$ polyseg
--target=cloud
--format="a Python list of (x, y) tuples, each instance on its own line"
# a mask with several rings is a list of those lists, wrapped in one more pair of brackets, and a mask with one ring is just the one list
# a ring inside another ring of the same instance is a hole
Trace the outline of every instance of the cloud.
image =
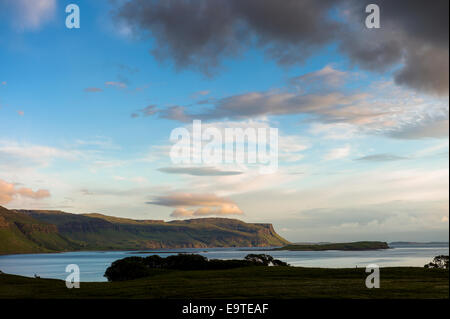
[(141, 109), (136, 112), (131, 114), (132, 119), (133, 118), (137, 118), (141, 115), (145, 117), (153, 115), (157, 113), (159, 111), (156, 109), (156, 105), (148, 105), (148, 106), (142, 109)]
[(168, 108), (160, 111), (159, 110), (158, 114), (160, 118), (168, 119), (177, 121), (185, 123), (191, 122), (194, 118), (190, 115), (185, 113), (185, 107), (181, 106), (172, 106)]
[(327, 65), (321, 69), (317, 71), (307, 73), (303, 75), (295, 77), (290, 80), (291, 84), (295, 85), (300, 87), (300, 89), (305, 86), (311, 87), (312, 86), (317, 86), (323, 90), (324, 85), (332, 87), (337, 87), (342, 85), (348, 77), (350, 75), (346, 72), (337, 70), (332, 65)]
[(449, 122), (448, 118), (440, 119), (434, 119), (426, 119), (400, 128), (389, 133), (390, 136), (399, 139), (412, 139), (435, 138), (444, 138), (449, 136)]
[(103, 90), (103, 89), (95, 87), (87, 87), (89, 88), (85, 88), (84, 91), (90, 93), (102, 92)]
[[(235, 203), (228, 199), (220, 197), (214, 194), (203, 194), (181, 193), (175, 193), (169, 195), (156, 197), (153, 201), (147, 202), (147, 204), (166, 206), (175, 208), (171, 215), (173, 217), (179, 218), (188, 217), (211, 216), (238, 215), (243, 215), (242, 211)], [(185, 207), (195, 207), (197, 208), (188, 209)]]
[(354, 28), (348, 27), (354, 32), (348, 32), (341, 42), (341, 48), (343, 52), (347, 53), (352, 61), (369, 70), (380, 71), (388, 70), (397, 64), (402, 65), (394, 74), (395, 81), (421, 91), (435, 94), (448, 95), (449, 91), (449, 41), (449, 17), (447, 13), (449, 8), (449, 2), (445, 0), (435, 1), (432, 6), (422, 0), (406, 0), (396, 1), (382, 0), (377, 2), (381, 10), (382, 27), (377, 30), (362, 28), (358, 24), (365, 19), (365, 2), (355, 0), (348, 2), (349, 17), (350, 25), (354, 25)]
[(240, 215), (244, 213), (235, 205), (226, 205), (226, 204), (216, 208), (207, 207), (203, 207), (193, 210), (182, 208), (178, 208), (173, 211), (170, 216), (177, 218), (201, 217), (212, 216)]
[(232, 171), (222, 170), (212, 167), (165, 167), (157, 169), (163, 173), (175, 174), (182, 174), (196, 176), (226, 176), (239, 175), (244, 173), (240, 171)]
[(331, 149), (324, 157), (324, 159), (328, 161), (342, 159), (348, 157), (350, 153), (351, 149), (351, 147), (347, 145), (347, 146)]
[[(290, 235), (293, 241), (335, 241), (372, 240), (378, 238), (388, 241), (405, 240), (407, 241), (417, 237), (422, 241), (447, 240), (448, 234), (448, 201), (443, 200), (435, 201), (419, 201), (389, 201), (373, 204), (360, 204), (344, 207), (305, 209), (297, 213), (291, 218), (280, 221), (273, 220), (280, 229), (284, 226), (291, 230)], [(446, 226), (442, 223), (447, 219)]]
[(367, 14), (365, 10), (366, 2), (357, 0), (336, 1), (332, 0), (286, 0), (281, 2), (276, 0), (211, 0), (179, 1), (175, 0), (157, 1), (132, 0), (119, 4), (114, 14), (136, 34), (141, 34), (143, 38), (150, 34), (156, 41), (151, 53), (160, 61), (173, 60), (177, 69), (193, 68), (210, 75), (220, 71), (224, 58), (235, 57), (256, 46), (263, 50), (268, 57), (283, 65), (302, 63), (318, 50), (330, 44), (337, 44), (340, 51), (348, 55), (351, 62), (367, 70), (382, 72), (400, 67), (394, 76), (396, 82), (425, 92), (448, 95), (449, 78), (448, 45), (448, 0), (435, 0), (432, 6), (421, 0), (378, 1), (381, 11), (382, 28), (378, 29), (367, 29), (364, 24)]
[(4, 141), (0, 140), (0, 165), (6, 163), (8, 166), (16, 168), (22, 166), (28, 167), (47, 166), (53, 160), (58, 158), (72, 160), (79, 158), (82, 154), (76, 150), (66, 150), (47, 146), (24, 143), (19, 143), (12, 141)]
[(203, 194), (181, 193), (176, 193), (169, 195), (156, 197), (154, 200), (147, 203), (157, 205), (174, 207), (183, 206), (219, 206), (223, 204), (231, 204), (232, 201), (217, 196), (213, 194)]
[(0, 17), (7, 17), (11, 19), (11, 22), (15, 28), (21, 31), (32, 30), (36, 30), (38, 29), (53, 18), (56, 12), (57, 4), (56, 0), (4, 0), (0, 2)]
[(201, 90), (203, 91), (198, 91), (192, 94), (191, 97), (191, 98), (196, 99), (200, 97), (202, 97), (206, 96), (210, 94), (210, 91), (208, 90)]
[(184, 107), (179, 106), (170, 108), (164, 111), (160, 116), (164, 118), (185, 122), (189, 122), (193, 119), (209, 120), (222, 119), (241, 119), (268, 116), (281, 115), (287, 115), (307, 113), (320, 113), (330, 109), (344, 106), (348, 106), (366, 97), (366, 94), (361, 94), (347, 95), (340, 93), (334, 92), (322, 94), (306, 94), (299, 92), (262, 91), (235, 95), (220, 99), (215, 103), (214, 108), (203, 113), (191, 114), (187, 114)]
[(386, 153), (382, 154), (377, 154), (369, 155), (355, 159), (356, 161), (360, 161), (379, 162), (385, 162), (403, 160), (408, 159), (407, 157), (399, 156), (393, 154), (389, 154)]
[(109, 82), (105, 82), (106, 87), (107, 86), (111, 86), (115, 87), (120, 88), (122, 89), (127, 87), (127, 84), (123, 82), (113, 81), (107, 81)]
[(0, 204), (7, 204), (13, 200), (17, 197), (22, 197), (34, 199), (41, 199), (46, 198), (51, 196), (48, 190), (44, 190), (40, 189), (36, 191), (31, 190), (33, 189), (23, 187), (19, 188), (14, 184), (4, 181), (0, 179)]
[(301, 86), (295, 89), (290, 86), (264, 91), (249, 92), (227, 96), (219, 99), (210, 100), (211, 107), (205, 108), (197, 108), (198, 111), (187, 111), (188, 107), (180, 106), (173, 106), (152, 112), (159, 117), (190, 124), (195, 118), (207, 122), (222, 120), (265, 119), (275, 116), (296, 115), (308, 115), (301, 120), (313, 126), (312, 131), (318, 133), (325, 132), (334, 138), (347, 138), (360, 134), (381, 135), (399, 139), (443, 138), (448, 137), (448, 99), (442, 97), (438, 98), (415, 92), (397, 85), (391, 81), (375, 81), (365, 91), (351, 90), (345, 93), (339, 92), (324, 82), (339, 83), (337, 79), (329, 80), (328, 75), (333, 74), (330, 78), (340, 78), (349, 76), (327, 66), (316, 71), (292, 78), (289, 83), (299, 83), (313, 77), (313, 85), (307, 86)]

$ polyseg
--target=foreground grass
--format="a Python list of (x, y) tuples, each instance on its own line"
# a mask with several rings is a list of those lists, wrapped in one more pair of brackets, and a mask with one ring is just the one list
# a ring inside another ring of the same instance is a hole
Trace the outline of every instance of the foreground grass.
[(286, 298), (427, 298), (449, 298), (449, 271), (445, 270), (403, 267), (399, 268), (381, 268), (381, 289), (366, 289), (365, 284), (366, 273), (364, 269), (332, 269), (281, 267), (251, 267), (228, 270), (210, 271), (158, 271), (154, 276), (142, 279), (123, 282), (81, 283), (81, 289), (67, 289), (64, 281), (48, 279), (37, 279), (11, 275), (0, 275), (0, 298), (137, 298), (210, 299), (271, 298), (275, 299)]

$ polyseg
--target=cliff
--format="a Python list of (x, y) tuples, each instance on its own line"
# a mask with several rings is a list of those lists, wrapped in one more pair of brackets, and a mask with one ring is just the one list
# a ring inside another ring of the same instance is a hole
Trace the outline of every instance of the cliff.
[(98, 214), (72, 214), (59, 211), (17, 210), (8, 210), (0, 206), (0, 254), (71, 251), (80, 250), (135, 250), (157, 248), (195, 248), (218, 247), (257, 247), (282, 246), (290, 243), (277, 234), (271, 224), (253, 224), (234, 219), (218, 218), (207, 218), (165, 222), (161, 220), (136, 220), (114, 217)]

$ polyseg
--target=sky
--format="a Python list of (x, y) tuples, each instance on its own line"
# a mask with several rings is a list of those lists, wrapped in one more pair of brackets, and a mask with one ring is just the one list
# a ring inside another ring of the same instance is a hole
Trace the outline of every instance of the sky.
[[(434, 1), (432, 7), (425, 1), (370, 1), (380, 6), (380, 28), (367, 29), (365, 1), (259, 0), (168, 0), (164, 1), (122, 0), (108, 1), (0, 0), (0, 205), (9, 208), (64, 210), (73, 213), (98, 213), (129, 218), (166, 220), (205, 217), (237, 218), (249, 222), (272, 223), (279, 234), (291, 241), (401, 240), (412, 241), (447, 241), (449, 233), (449, 199), (448, 138), (449, 102), (448, 1)], [(175, 128), (185, 128), (192, 133), (193, 120), (200, 120), (204, 128), (214, 128), (222, 132), (227, 128), (278, 128), (278, 169), (269, 174), (262, 174), (257, 165), (246, 163), (175, 163), (169, 154), (175, 142), (169, 138)], [(67, 29), (65, 7), (73, 2), (80, 8), (80, 28)]]

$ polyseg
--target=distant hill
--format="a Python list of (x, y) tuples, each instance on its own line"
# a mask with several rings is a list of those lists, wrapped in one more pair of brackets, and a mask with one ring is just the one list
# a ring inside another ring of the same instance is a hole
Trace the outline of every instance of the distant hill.
[(352, 251), (375, 250), (382, 249), (386, 249), (390, 248), (386, 242), (372, 241), (360, 241), (362, 242), (340, 243), (332, 243), (310, 244), (291, 244), (280, 248), (276, 248), (272, 250), (279, 250), (302, 251), (318, 251), (335, 250)]
[(257, 247), (280, 246), (287, 245), (288, 241), (278, 235), (271, 224), (250, 224), (235, 219), (217, 218), (207, 218), (166, 222), (159, 220), (136, 220), (107, 216), (99, 214), (72, 214), (59, 211), (25, 210), (9, 210), (0, 206), (0, 254), (27, 253), (54, 252), (84, 250), (133, 250), (163, 248), (244, 247)]

